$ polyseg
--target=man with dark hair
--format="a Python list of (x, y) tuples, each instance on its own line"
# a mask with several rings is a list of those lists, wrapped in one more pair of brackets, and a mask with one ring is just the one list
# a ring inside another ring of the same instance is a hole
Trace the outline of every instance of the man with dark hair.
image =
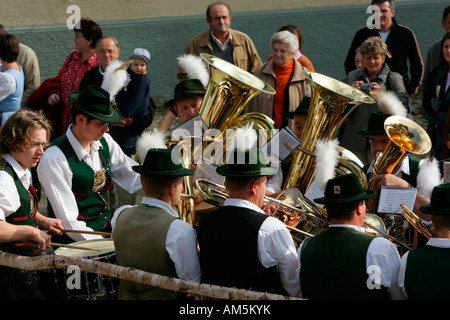
[(222, 2), (216, 2), (209, 5), (206, 12), (206, 20), (210, 29), (193, 37), (186, 46), (184, 53), (189, 54), (200, 55), (200, 53), (205, 53), (210, 54), (236, 65), (240, 68), (249, 72), (253, 72), (262, 62), (259, 56), (256, 48), (249, 36), (241, 32), (230, 28), (232, 17), (230, 6)]
[(446, 300), (450, 299), (450, 293), (448, 289), (450, 285), (450, 280), (448, 274), (448, 269), (450, 266), (449, 252), (450, 244), (450, 184), (446, 183), (437, 186), (433, 189), (430, 203), (421, 207), (421, 211), (431, 215), (431, 219), (434, 227), (433, 236), (427, 241), (426, 245), (407, 252), (402, 256), (400, 273), (398, 282), (400, 287), (404, 289), (409, 300)]
[(247, 150), (237, 149), (233, 150), (233, 160), (217, 168), (217, 173), (225, 177), (225, 186), (230, 196), (219, 209), (204, 216), (200, 222), (197, 230), (200, 254), (200, 262), (202, 270), (202, 282), (218, 285), (293, 296), (298, 296), (300, 287), (295, 272), (298, 266), (298, 258), (292, 237), (282, 221), (266, 214), (263, 210), (266, 188), (267, 176), (275, 174), (278, 169), (266, 164), (262, 150), (255, 148), (251, 148)]
[(385, 61), (391, 70), (398, 73), (402, 76), (407, 93), (411, 95), (416, 93), (420, 85), (423, 72), (423, 63), (422, 58), (415, 34), (410, 28), (398, 24), (395, 19), (395, 0), (372, 0), (371, 4), (378, 7), (380, 12), (380, 29), (375, 28), (371, 29), (367, 26), (360, 28), (356, 33), (353, 39), (344, 63), (346, 74), (355, 69), (354, 59), (357, 48), (361, 45), (363, 41), (372, 36), (376, 36), (381, 37), (388, 47), (388, 54)]
[(363, 226), (366, 215), (366, 207), (365, 200), (375, 196), (376, 192), (369, 190), (364, 190), (355, 174), (351, 173), (330, 179), (326, 186), (324, 197), (315, 199), (315, 202), (326, 205), (329, 224), (329, 228), (319, 235), (305, 239), (299, 247), (301, 296), (308, 299), (324, 300), (352, 300), (361, 299), (365, 300), (378, 299), (404, 299), (402, 292), (397, 285), (397, 278), (400, 265), (400, 256), (395, 245), (387, 239), (366, 234)]
[[(114, 141), (108, 133), (110, 124), (121, 120), (121, 113), (112, 106), (110, 96), (107, 92), (99, 87), (92, 85), (81, 91), (75, 91), (69, 94), (69, 98), (72, 104), (72, 123), (64, 135), (54, 141), (42, 158), (38, 167), (38, 176), (47, 196), (49, 205), (48, 210), (50, 216), (55, 216), (61, 220), (65, 229), (96, 231), (110, 231), (112, 214), (108, 199), (108, 191), (113, 183), (117, 183), (131, 194), (141, 193), (142, 189), (139, 175), (131, 169), (132, 165), (137, 163), (125, 155), (118, 144)], [(71, 233), (65, 235), (59, 242), (69, 242), (101, 238), (98, 235)]]

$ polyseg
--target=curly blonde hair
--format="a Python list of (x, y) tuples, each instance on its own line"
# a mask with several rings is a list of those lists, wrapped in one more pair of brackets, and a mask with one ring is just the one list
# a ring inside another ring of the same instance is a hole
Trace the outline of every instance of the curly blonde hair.
[(360, 51), (363, 57), (364, 57), (365, 54), (379, 54), (384, 57), (387, 55), (387, 46), (380, 37), (376, 36), (375, 36), (367, 38), (360, 46)]

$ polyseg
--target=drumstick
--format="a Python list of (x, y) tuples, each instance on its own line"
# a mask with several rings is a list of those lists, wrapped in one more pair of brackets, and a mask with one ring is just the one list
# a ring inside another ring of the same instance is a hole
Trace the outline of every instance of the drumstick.
[(86, 250), (101, 251), (101, 250), (85, 247), (80, 246), (76, 246), (64, 244), (56, 243), (51, 243), (51, 246), (59, 247), (63, 247), (75, 249)]
[(83, 230), (65, 229), (59, 229), (63, 232), (68, 233), (78, 233), (89, 234), (98, 235), (107, 236), (111, 236), (111, 233), (106, 232), (94, 231)]

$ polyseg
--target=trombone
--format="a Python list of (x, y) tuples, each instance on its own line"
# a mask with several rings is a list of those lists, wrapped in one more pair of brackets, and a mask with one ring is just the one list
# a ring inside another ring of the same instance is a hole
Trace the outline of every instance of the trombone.
[(434, 236), (434, 231), (432, 230), (426, 225), (423, 222), (415, 213), (406, 206), (403, 204), (399, 205), (403, 209), (402, 215), (415, 229), (417, 231), (422, 234), (422, 235), (428, 239), (429, 239)]

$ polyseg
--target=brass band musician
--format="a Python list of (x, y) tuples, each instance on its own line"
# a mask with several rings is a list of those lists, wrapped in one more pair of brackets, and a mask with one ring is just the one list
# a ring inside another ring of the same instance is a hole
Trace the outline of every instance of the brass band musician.
[(404, 289), (408, 299), (415, 300), (446, 300), (450, 299), (450, 294), (448, 289), (450, 284), (450, 279), (448, 275), (448, 267), (450, 267), (449, 251), (450, 249), (450, 183), (437, 185), (432, 192), (430, 203), (421, 207), (421, 211), (431, 216), (434, 228), (434, 235), (427, 241), (426, 245), (407, 252), (402, 256), (398, 285)]
[(363, 226), (366, 210), (366, 200), (375, 196), (376, 192), (371, 190), (364, 190), (361, 184), (354, 173), (331, 178), (327, 183), (324, 197), (313, 199), (317, 203), (325, 204), (327, 209), (329, 228), (319, 235), (305, 239), (299, 247), (301, 295), (303, 298), (320, 300), (347, 299), (355, 300), (360, 299), (366, 300), (379, 299), (404, 299), (404, 294), (397, 285), (397, 278), (400, 266), (400, 255), (394, 244), (385, 238), (365, 234)]
[(203, 282), (230, 287), (235, 287), (294, 296), (298, 296), (299, 292), (298, 276), (294, 275), (299, 263), (292, 237), (282, 221), (266, 214), (262, 209), (266, 190), (267, 176), (275, 174), (278, 168), (267, 165), (262, 150), (252, 147), (245, 149), (233, 149), (233, 160), (217, 168), (216, 172), (225, 177), (225, 186), (230, 196), (220, 208), (204, 216), (200, 222), (197, 230)]

